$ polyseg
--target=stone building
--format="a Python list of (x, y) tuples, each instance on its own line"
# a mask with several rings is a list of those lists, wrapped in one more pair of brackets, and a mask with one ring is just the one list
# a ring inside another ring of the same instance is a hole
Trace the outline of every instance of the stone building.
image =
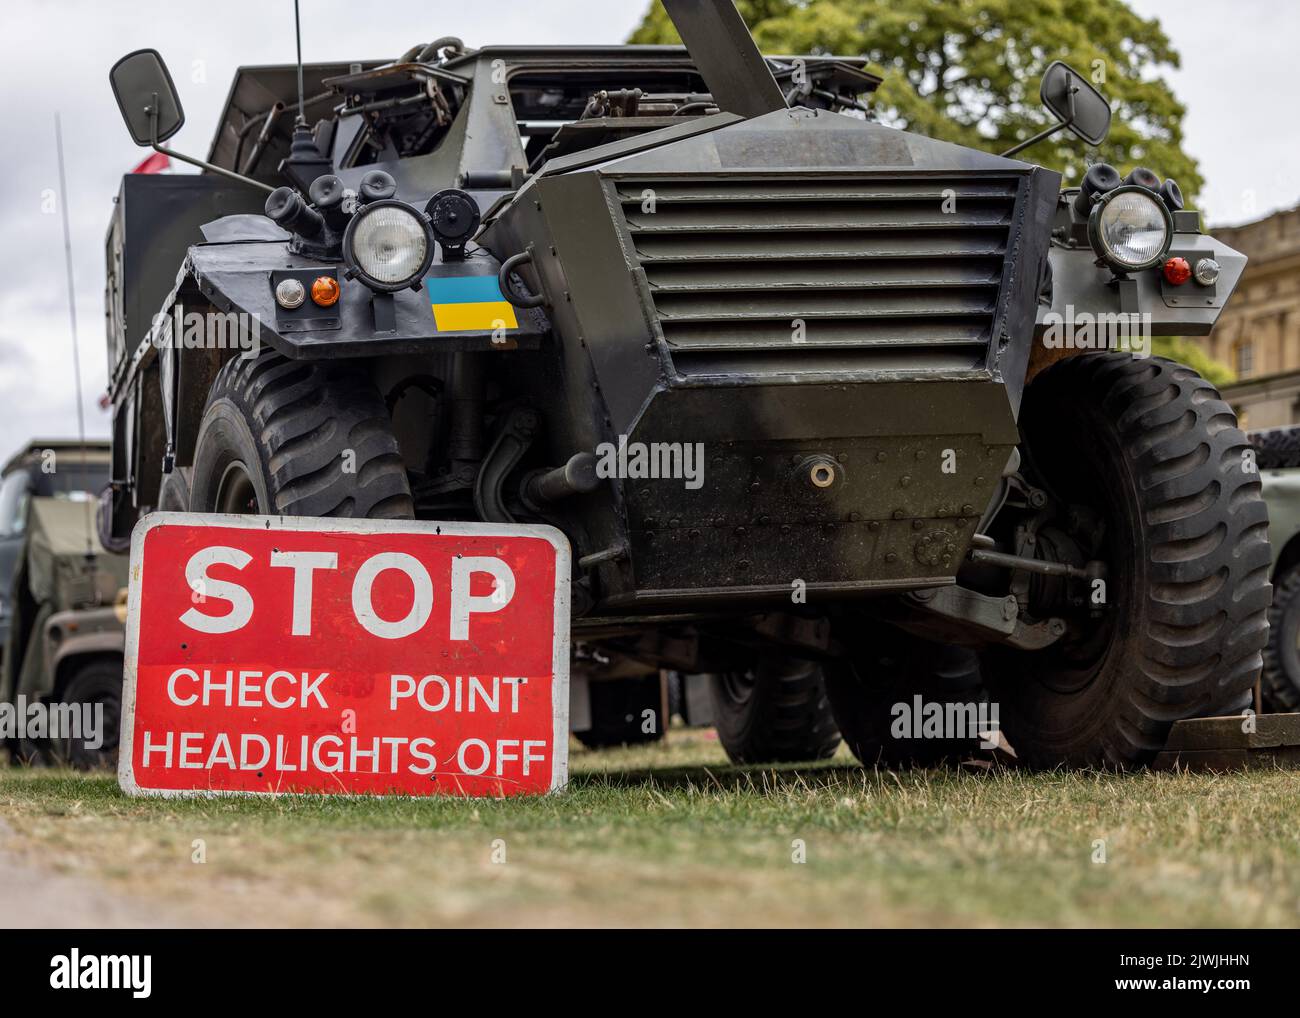
[(1214, 229), (1213, 235), (1250, 258), (1242, 279), (1212, 333), (1200, 342), (1212, 357), (1232, 367), (1238, 381), (1223, 390), (1225, 397), (1238, 409), (1244, 427), (1261, 428), (1300, 423), (1300, 206), (1237, 227)]

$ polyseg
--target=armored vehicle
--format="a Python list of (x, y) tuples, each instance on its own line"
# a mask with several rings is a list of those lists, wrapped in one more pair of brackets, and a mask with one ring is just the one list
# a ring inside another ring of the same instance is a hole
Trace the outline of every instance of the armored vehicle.
[[(127, 580), (127, 560), (104, 550), (95, 535), (90, 506), (108, 480), (108, 443), (50, 442), (33, 442), (10, 461), (0, 493), (15, 491), (12, 478), (24, 475), (20, 523), (11, 528), (20, 534), (12, 557), (6, 597), (11, 607), (0, 676), (0, 703), (22, 706), (34, 704), (75, 708), (78, 720), (71, 727), (27, 729), (9, 740), (10, 756), (25, 762), (57, 762), (85, 768), (115, 763), (123, 668), (124, 627), (119, 602)], [(83, 723), (95, 717), (94, 732)], [(66, 723), (72, 716), (65, 710), (60, 717)]]
[[(1246, 259), (1203, 233), (1174, 181), (1097, 162), (1075, 188), (1044, 167), (888, 128), (871, 117), (870, 96), (880, 80), (857, 57), (762, 57), (732, 5), (667, 0), (686, 47), (469, 47), (443, 37), (387, 61), (240, 69), (208, 155), (200, 176), (125, 180), (109, 239), (109, 361), (114, 413), (114, 484), (101, 513), (104, 545), (124, 549), (139, 517), (160, 506), (210, 512), (549, 522), (574, 548), (572, 591), (575, 683), (660, 669), (718, 676), (718, 724), (735, 759), (808, 758), (834, 750), (837, 729), (864, 762), (935, 759), (960, 749), (958, 734), (892, 731), (899, 704), (996, 702), (1005, 736), (1028, 763), (1130, 766), (1152, 758), (1175, 720), (1244, 707), (1260, 668), (1269, 596), (1266, 511), (1231, 409), (1189, 368), (1146, 355), (1145, 337), (1208, 333), (1240, 277)], [(159, 54), (144, 49), (121, 59), (110, 77), (134, 140), (161, 149), (183, 122), (182, 105)], [(1058, 61), (1044, 70), (1040, 95), (1058, 122), (1017, 149), (1061, 129), (1097, 145), (1109, 129), (1110, 107), (1083, 77)]]

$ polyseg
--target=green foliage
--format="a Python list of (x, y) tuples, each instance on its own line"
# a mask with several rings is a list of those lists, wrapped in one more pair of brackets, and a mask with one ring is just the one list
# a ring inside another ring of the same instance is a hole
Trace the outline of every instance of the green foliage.
[[(1112, 101), (1113, 117), (1109, 139), (1095, 150), (1065, 132), (1025, 150), (1023, 157), (1062, 172), (1066, 183), (1077, 184), (1087, 163), (1106, 160), (1125, 172), (1134, 165), (1147, 165), (1162, 177), (1175, 177), (1190, 201), (1204, 184), (1194, 160), (1182, 151), (1184, 109), (1158, 71), (1179, 65), (1179, 57), (1157, 21), (1142, 19), (1121, 0), (738, 0), (737, 5), (764, 53), (863, 55), (885, 80), (870, 102), (881, 122), (940, 139), (997, 153), (1051, 124), (1051, 118), (1038, 101), (1040, 74), (1055, 59), (1065, 60), (1086, 76)], [(636, 43), (677, 43), (681, 41), (658, 0), (628, 41)]]
[(1218, 388), (1236, 381), (1236, 376), (1230, 367), (1212, 357), (1199, 345), (1179, 337), (1153, 337), (1152, 342), (1152, 354), (1174, 360), (1190, 367)]

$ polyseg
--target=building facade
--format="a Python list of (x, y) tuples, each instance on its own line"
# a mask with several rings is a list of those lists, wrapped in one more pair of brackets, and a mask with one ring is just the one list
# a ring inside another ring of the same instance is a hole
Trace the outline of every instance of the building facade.
[(1238, 379), (1222, 392), (1237, 409), (1244, 427), (1253, 429), (1300, 423), (1300, 206), (1241, 226), (1212, 230), (1215, 237), (1248, 256), (1249, 262), (1236, 291), (1211, 334), (1199, 341), (1212, 357), (1231, 367)]

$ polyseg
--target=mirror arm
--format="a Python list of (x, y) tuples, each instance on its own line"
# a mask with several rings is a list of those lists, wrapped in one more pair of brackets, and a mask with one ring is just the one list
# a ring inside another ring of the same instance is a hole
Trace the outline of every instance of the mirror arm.
[(275, 188), (238, 173), (180, 153), (166, 147), (157, 141), (158, 106), (158, 93), (154, 93), (149, 111), (151, 126), (151, 147), (158, 152), (224, 177), (250, 185), (269, 193), (273, 193)]
[(160, 144), (155, 143), (151, 146), (157, 151), (170, 157), (190, 164), (219, 175), (257, 188), (268, 193), (273, 193), (275, 188), (243, 175), (185, 155), (170, 149)]
[(1060, 121), (1041, 132), (1003, 152), (998, 154), (1002, 157), (1009, 157), (1040, 141), (1045, 139), (1072, 125), (1076, 118), (1076, 106), (1075, 97), (1078, 91), (1078, 86), (1071, 84), (1068, 91), (1068, 101), (1069, 115), (1066, 120)]
[(1009, 157), (1036, 143), (1057, 133), (1068, 126), (1071, 121), (1061, 121), (1041, 132), (1003, 152), (998, 154), (1002, 157)]

